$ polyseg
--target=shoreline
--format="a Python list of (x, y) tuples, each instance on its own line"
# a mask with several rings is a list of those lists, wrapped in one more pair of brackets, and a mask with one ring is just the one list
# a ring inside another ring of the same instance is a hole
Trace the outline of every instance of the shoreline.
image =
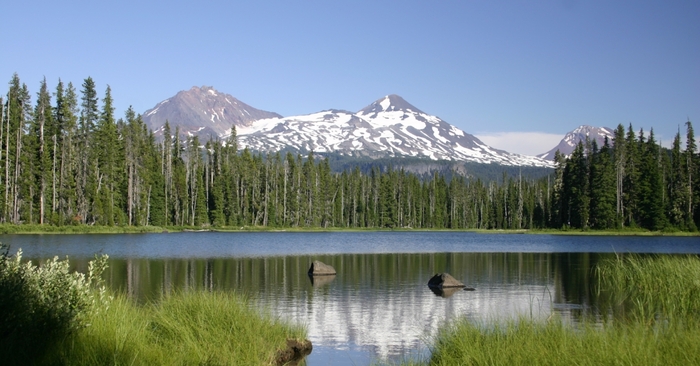
[(84, 225), (68, 226), (0, 224), (0, 235), (24, 234), (29, 235), (52, 234), (131, 234), (193, 232), (228, 232), (232, 233), (249, 232), (286, 232), (303, 233), (328, 232), (459, 232), (485, 234), (513, 234), (579, 236), (653, 236), (686, 237), (700, 236), (700, 232), (672, 231), (649, 231), (641, 229), (607, 230), (568, 230), (546, 229), (513, 229), (509, 230), (499, 229), (424, 229), (402, 228), (328, 228), (294, 227), (289, 228), (273, 227), (170, 227), (144, 226), (98, 226)]

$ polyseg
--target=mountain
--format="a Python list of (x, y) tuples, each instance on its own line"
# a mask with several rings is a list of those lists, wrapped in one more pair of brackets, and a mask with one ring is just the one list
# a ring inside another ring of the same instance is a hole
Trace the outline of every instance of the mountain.
[(273, 152), (287, 150), (302, 152), (333, 153), (351, 157), (380, 158), (409, 157), (515, 166), (552, 167), (552, 162), (535, 157), (514, 154), (488, 146), (473, 135), (467, 133), (435, 116), (425, 113), (397, 95), (388, 95), (375, 101), (357, 112), (332, 109), (306, 115), (283, 117), (277, 114), (256, 109), (227, 94), (219, 92), (210, 87), (193, 87), (159, 103), (143, 114), (144, 123), (158, 135), (162, 135), (164, 122), (168, 119), (173, 134), (176, 126), (180, 126), (181, 137), (197, 135), (204, 141), (212, 137), (226, 138), (231, 132), (231, 126), (236, 125), (239, 147), (264, 152)]
[(605, 127), (595, 127), (586, 125), (582, 125), (574, 130), (567, 133), (557, 146), (545, 153), (536, 156), (547, 160), (553, 161), (557, 150), (566, 156), (570, 155), (579, 142), (585, 142), (587, 137), (592, 140), (595, 139), (599, 147), (603, 145), (606, 136), (611, 144), (614, 132), (613, 129)]
[(164, 123), (169, 120), (172, 133), (175, 134), (175, 126), (180, 126), (180, 136), (189, 136), (198, 135), (205, 140), (212, 136), (219, 136), (230, 131), (232, 125), (239, 127), (250, 126), (254, 121), (267, 118), (282, 117), (278, 114), (256, 109), (227, 94), (219, 92), (212, 87), (202, 86), (179, 92), (173, 97), (165, 100), (143, 113), (142, 117), (147, 127), (155, 132), (156, 136), (162, 135)]
[(551, 167), (552, 163), (539, 158), (515, 154), (493, 148), (485, 144), (474, 136), (465, 132), (435, 116), (424, 113), (397, 95), (387, 95), (355, 113), (342, 110), (328, 110), (302, 116), (266, 118), (237, 129), (239, 145), (254, 150), (268, 152), (290, 149), (301, 152), (336, 153), (355, 156), (365, 156), (374, 158), (406, 156), (411, 157), (421, 157), (438, 160), (464, 161), (482, 163), (492, 163), (511, 166), (532, 166)]

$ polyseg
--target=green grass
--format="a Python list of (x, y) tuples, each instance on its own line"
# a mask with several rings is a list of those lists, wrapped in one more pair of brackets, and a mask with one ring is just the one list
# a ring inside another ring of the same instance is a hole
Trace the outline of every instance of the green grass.
[(577, 324), (565, 323), (556, 317), (543, 321), (526, 318), (507, 321), (494, 321), (478, 324), (464, 318), (453, 324), (442, 327), (432, 341), (430, 359), (407, 361), (405, 365), (646, 365), (681, 365), (700, 364), (700, 258), (696, 256), (666, 256), (622, 255), (599, 263), (595, 271), (598, 288), (603, 299), (601, 312), (604, 323), (596, 323), (592, 318)]
[(435, 365), (594, 365), (681, 365), (700, 364), (700, 333), (697, 329), (698, 323), (665, 327), (650, 327), (640, 323), (625, 325), (612, 325), (596, 326), (589, 323), (576, 327), (564, 324), (558, 319), (542, 322), (529, 319), (522, 319), (502, 324), (476, 325), (465, 319), (452, 326), (444, 328), (436, 338), (431, 358), (424, 364)]
[(122, 295), (113, 296), (104, 286), (101, 276), (107, 265), (107, 256), (99, 257), (89, 263), (87, 274), (70, 272), (68, 261), (55, 258), (38, 265), (22, 261), (21, 249), (14, 255), (10, 255), (7, 247), (0, 243), (0, 365), (262, 365), (277, 364), (309, 351), (304, 327), (284, 322), (257, 308), (245, 297), (237, 293), (197, 291), (179, 292), (164, 298), (157, 302), (140, 305)]
[(676, 256), (664, 255), (645, 256), (636, 254), (625, 254), (599, 263), (596, 269), (598, 288), (609, 308), (618, 319), (624, 318), (635, 321), (650, 323), (658, 320), (683, 322), (689, 319), (700, 319), (700, 257), (691, 255)]
[(263, 365), (273, 364), (277, 351), (285, 347), (287, 339), (303, 339), (307, 336), (303, 327), (289, 324), (252, 308), (248, 300), (238, 294), (219, 292), (187, 292), (173, 295), (156, 304), (140, 306), (121, 296), (112, 301), (110, 308), (90, 319), (90, 325), (62, 340), (46, 358), (50, 364), (63, 365)]

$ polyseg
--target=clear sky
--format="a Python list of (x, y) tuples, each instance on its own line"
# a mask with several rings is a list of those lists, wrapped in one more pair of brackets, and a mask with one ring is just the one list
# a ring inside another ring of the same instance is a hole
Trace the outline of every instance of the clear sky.
[[(53, 90), (59, 78), (78, 87), (88, 75), (96, 81), (100, 97), (109, 83), (119, 117), (130, 104), (139, 114), (181, 90), (208, 84), (255, 107), (288, 116), (306, 114), (332, 108), (356, 111), (387, 94), (398, 94), (417, 107), (483, 139), (486, 143), (513, 152), (533, 154), (550, 150), (564, 134), (582, 124), (613, 127), (620, 123), (649, 131), (652, 126), (665, 145), (688, 118), (700, 132), (700, 0), (645, 1), (588, 1), (564, 0), (512, 1), (489, 0), (435, 1), (323, 1), (307, 0), (265, 1), (22, 1), (4, 1), (0, 7), (0, 77), (8, 82), (16, 71), (35, 97), (44, 76)], [(531, 132), (513, 138), (515, 132)]]

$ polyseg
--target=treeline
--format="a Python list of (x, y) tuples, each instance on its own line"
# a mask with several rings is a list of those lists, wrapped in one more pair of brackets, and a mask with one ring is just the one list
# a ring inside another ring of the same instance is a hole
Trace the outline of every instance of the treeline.
[(435, 173), (427, 178), (401, 170), (374, 166), (366, 173), (357, 167), (334, 174), (328, 159), (288, 152), (265, 155), (238, 150), (235, 132), (225, 142), (214, 137), (204, 142), (195, 136), (181, 141), (179, 131), (165, 124), (162, 139), (157, 139), (130, 107), (122, 118), (116, 118), (109, 86), (100, 102), (92, 78), (84, 79), (79, 93), (72, 84), (59, 81), (53, 93), (43, 80), (33, 104), (27, 87), (14, 74), (8, 92), (0, 101), (0, 222), (19, 224), (144, 226), (293, 227), (502, 229), (555, 228), (610, 228), (627, 226), (660, 229), (671, 226), (687, 230), (696, 229), (698, 159), (689, 121), (689, 138), (693, 143), (666, 156), (652, 137), (615, 139), (613, 146), (581, 145), (569, 159), (558, 158), (556, 175), (536, 180), (504, 174), (500, 180), (488, 181)]
[(662, 230), (668, 228), (680, 230), (695, 231), (700, 223), (700, 177), (700, 157), (697, 153), (697, 147), (692, 124), (686, 121), (685, 149), (682, 149), (680, 130), (676, 135), (671, 149), (662, 148), (655, 140), (653, 129), (647, 137), (642, 129), (636, 134), (631, 125), (626, 130), (621, 124), (617, 127), (612, 142), (606, 139), (602, 147), (598, 147), (595, 141), (580, 142), (570, 157), (556, 156), (555, 188), (553, 200), (552, 227), (564, 227), (604, 229), (627, 227), (639, 227), (651, 230)]

